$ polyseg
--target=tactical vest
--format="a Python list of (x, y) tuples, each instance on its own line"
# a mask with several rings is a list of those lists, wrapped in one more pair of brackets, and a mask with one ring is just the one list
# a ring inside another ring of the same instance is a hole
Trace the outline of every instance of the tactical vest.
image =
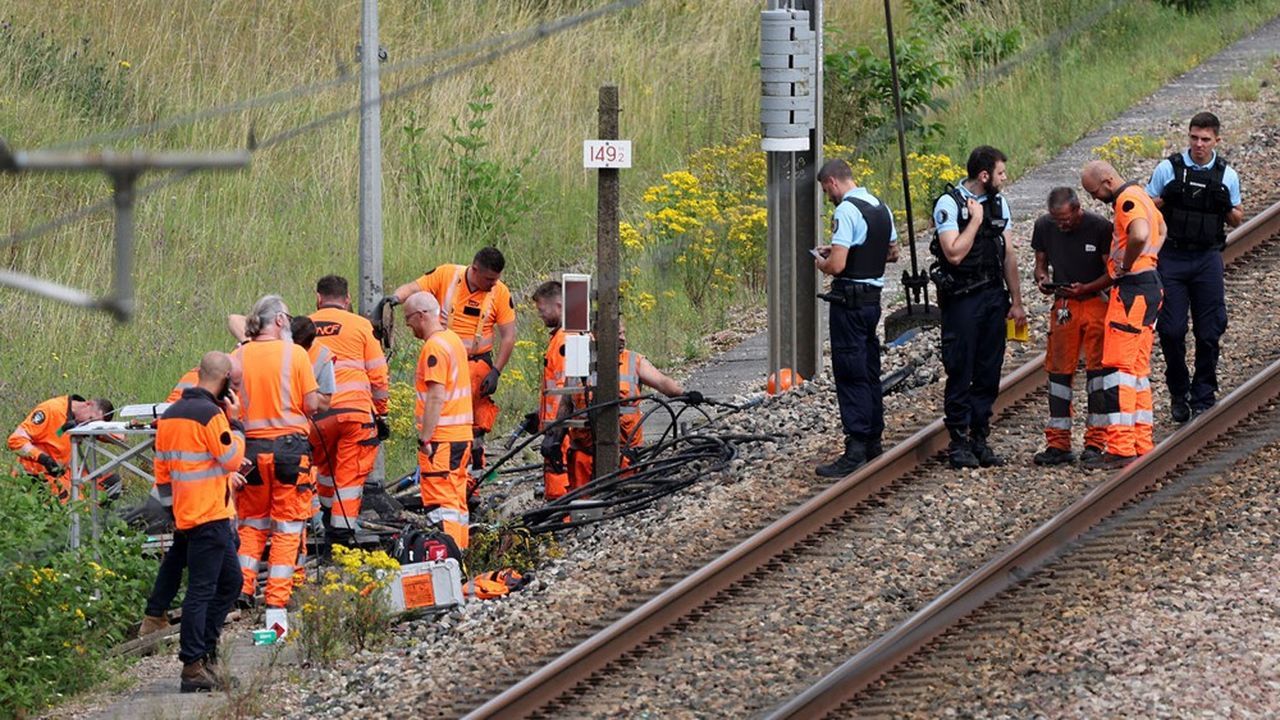
[[(1003, 214), (1002, 196), (998, 193), (988, 195), (982, 204), (984, 209), (982, 224), (978, 229), (969, 253), (957, 264), (951, 263), (944, 255), (936, 227), (929, 251), (938, 259), (930, 272), (942, 292), (961, 293), (1001, 281), (1005, 254), (1004, 232), (1009, 221)], [(949, 183), (943, 193), (954, 198), (958, 211), (957, 223), (959, 232), (963, 233), (971, 220), (964, 195)]]
[(845, 267), (837, 277), (847, 279), (877, 279), (884, 276), (893, 226), (892, 214), (884, 203), (873, 206), (865, 201), (849, 196), (841, 201), (851, 203), (862, 215), (867, 225), (867, 234), (863, 243), (850, 248)]
[(1167, 225), (1169, 244), (1176, 249), (1203, 250), (1219, 250), (1224, 247), (1226, 238), (1225, 225), (1226, 215), (1232, 208), (1229, 191), (1223, 181), (1227, 165), (1219, 155), (1209, 169), (1200, 169), (1187, 165), (1181, 152), (1168, 157), (1173, 169), (1173, 178), (1164, 188), (1161, 194), (1163, 205), (1161, 209)]

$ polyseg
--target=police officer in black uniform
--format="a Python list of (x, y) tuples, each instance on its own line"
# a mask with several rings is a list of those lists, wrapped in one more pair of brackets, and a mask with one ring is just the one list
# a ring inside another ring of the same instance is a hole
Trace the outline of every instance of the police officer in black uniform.
[(831, 245), (815, 249), (815, 264), (819, 270), (833, 278), (830, 292), (819, 295), (830, 303), (830, 333), (833, 373), (844, 436), (844, 453), (834, 461), (815, 470), (822, 477), (844, 477), (880, 454), (883, 428), (883, 399), (880, 380), (880, 342), (877, 334), (885, 267), (897, 236), (892, 214), (886, 205), (866, 190), (856, 185), (851, 168), (844, 160), (836, 159), (824, 164), (817, 176), (820, 187), (835, 207)]
[(953, 468), (989, 467), (1004, 464), (987, 443), (993, 404), (998, 391), (1006, 341), (1006, 317), (1021, 326), (1025, 324), (1016, 259), (1007, 230), (1011, 219), (1007, 203), (999, 193), (1006, 180), (1006, 155), (992, 146), (979, 146), (972, 151), (967, 162), (967, 179), (956, 187), (948, 187), (935, 203), (933, 217), (936, 233), (930, 249), (937, 259), (929, 271), (937, 286), (941, 313), (941, 353), (946, 374), (944, 414), (951, 441), (947, 452)]
[[(1221, 338), (1227, 327), (1222, 251), (1226, 237), (1225, 226), (1237, 227), (1243, 220), (1239, 176), (1216, 152), (1220, 127), (1219, 119), (1210, 112), (1197, 113), (1189, 122), (1189, 149), (1171, 155), (1157, 166), (1146, 189), (1165, 218), (1169, 234), (1160, 252), (1158, 269), (1164, 288), (1164, 298), (1156, 326), (1166, 365), (1166, 380), (1171, 396), (1171, 414), (1174, 421), (1182, 423), (1215, 404), (1217, 387), (1216, 370)], [(1186, 361), (1186, 339), (1189, 309), (1195, 343), (1194, 375), (1189, 377)]]

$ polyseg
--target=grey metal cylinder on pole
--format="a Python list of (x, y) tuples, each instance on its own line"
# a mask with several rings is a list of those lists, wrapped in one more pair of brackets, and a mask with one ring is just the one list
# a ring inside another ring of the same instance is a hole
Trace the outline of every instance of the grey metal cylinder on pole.
[[(360, 45), (361, 85), (359, 207), (359, 312), (367, 317), (372, 314), (383, 294), (383, 258), (380, 105), (379, 63), (381, 54), (378, 41), (378, 0), (362, 0), (361, 40)], [(373, 468), (365, 482), (381, 484), (385, 477), (385, 455), (380, 447)]]

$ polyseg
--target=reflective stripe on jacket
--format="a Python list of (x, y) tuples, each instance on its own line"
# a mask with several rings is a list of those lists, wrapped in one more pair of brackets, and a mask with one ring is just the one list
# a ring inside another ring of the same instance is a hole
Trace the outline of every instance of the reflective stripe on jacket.
[(229, 473), (239, 468), (244, 460), (245, 440), (243, 432), (229, 423), (222, 409), (207, 390), (198, 387), (185, 390), (179, 400), (166, 410), (157, 423), (154, 460), (155, 478), (152, 495), (165, 505), (172, 507), (176, 524), (180, 530), (187, 530), (202, 524), (235, 517)]

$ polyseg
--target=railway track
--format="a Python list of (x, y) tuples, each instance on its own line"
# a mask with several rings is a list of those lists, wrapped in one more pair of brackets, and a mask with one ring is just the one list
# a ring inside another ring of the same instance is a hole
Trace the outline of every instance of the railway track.
[[(984, 609), (984, 621), (996, 624), (1009, 618), (1000, 606), (1001, 594), (1030, 579), (1040, 569), (1070, 548), (1074, 556), (1063, 563), (1062, 573), (1076, 574), (1094, 572), (1137, 532), (1169, 518), (1165, 514), (1148, 512), (1156, 505), (1220, 473), (1280, 439), (1280, 363), (1276, 361), (1213, 408), (1160, 444), (1154, 451), (1112, 477), (958, 583), (806, 690), (769, 714), (771, 719), (859, 715), (861, 695), (882, 677), (988, 603), (995, 607)], [(915, 671), (876, 690), (867, 710), (872, 714), (891, 711), (905, 694), (918, 696), (939, 679), (939, 668), (967, 659), (965, 646), (954, 646), (941, 653), (932, 671)], [(1140, 499), (1149, 499), (1095, 531), (1096, 526)]]
[[(567, 714), (581, 716), (672, 710), (682, 705), (652, 704), (652, 689), (675, 686), (676, 699), (717, 695), (724, 700), (685, 710), (694, 713), (735, 714), (764, 712), (803, 687), (795, 678), (807, 675), (804, 682), (890, 631), (885, 618), (901, 619), (933, 595), (943, 579), (963, 575), (1082, 494), (1089, 485), (1087, 477), (1046, 488), (1027, 473), (1011, 467), (994, 486), (983, 476), (933, 471), (948, 437), (939, 419), (898, 444), (874, 462), (837, 483), (527, 677), (472, 710), (468, 717)], [(917, 527), (923, 519), (906, 508), (938, 502), (964, 509), (993, 502), (1011, 508), (985, 536), (948, 534), (948, 527)], [(1249, 255), (1248, 267), (1280, 263), (1278, 244), (1265, 242), (1280, 230), (1280, 207), (1277, 203), (1232, 233), (1223, 257), (1230, 265)], [(1042, 353), (1004, 378), (996, 410), (1003, 417), (1042, 397)], [(899, 553), (937, 553), (939, 561), (928, 577), (884, 582)], [(806, 581), (825, 571), (849, 572), (849, 588), (826, 591), (819, 598), (806, 595)], [(753, 657), (786, 639), (782, 672), (751, 672)], [(718, 686), (695, 686), (681, 681), (690, 664), (724, 671), (725, 682)], [(858, 612), (875, 605), (875, 619), (860, 621)], [(1038, 503), (1024, 509), (1019, 502), (1030, 493)], [(743, 687), (743, 679), (757, 677), (761, 687)], [(787, 694), (775, 698), (764, 691), (763, 684)], [(810, 623), (824, 607), (829, 617)], [(808, 651), (815, 644), (831, 645), (820, 652)], [(906, 492), (916, 501), (896, 502)], [(833, 622), (851, 626), (831, 632)]]

